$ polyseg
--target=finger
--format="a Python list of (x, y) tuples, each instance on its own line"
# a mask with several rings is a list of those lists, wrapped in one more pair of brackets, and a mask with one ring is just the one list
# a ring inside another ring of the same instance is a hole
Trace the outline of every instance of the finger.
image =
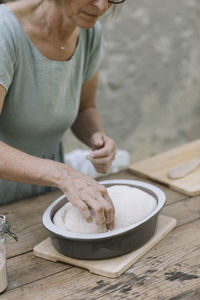
[(94, 166), (96, 170), (101, 171), (107, 171), (110, 167), (112, 164), (114, 158), (112, 157), (105, 157), (107, 158), (99, 159), (95, 159), (91, 160), (91, 161)]
[(117, 153), (113, 152), (108, 151), (110, 152), (108, 152), (104, 151), (106, 152), (96, 153), (91, 153), (88, 157), (88, 158), (92, 163), (96, 162), (99, 163), (97, 162), (101, 163), (105, 161), (105, 162), (110, 161), (111, 161), (115, 158), (115, 154)]
[(85, 202), (79, 199), (78, 198), (73, 200), (74, 201), (70, 201), (70, 199), (68, 198), (70, 202), (80, 210), (83, 216), (88, 223), (91, 223), (92, 222), (92, 218), (90, 213), (89, 208)]
[(108, 151), (104, 148), (100, 148), (102, 149), (95, 150), (91, 152), (91, 153), (86, 156), (88, 159), (100, 158), (108, 156), (109, 152), (110, 151)]
[(96, 198), (96, 199), (89, 196), (88, 196), (83, 200), (87, 205), (88, 206), (93, 209), (93, 210), (95, 214), (96, 220), (96, 224), (99, 225), (105, 224), (106, 220), (105, 209), (102, 203)]
[(103, 166), (102, 168), (102, 166), (100, 167), (94, 166), (96, 171), (97, 172), (103, 174), (105, 174), (109, 172), (110, 171), (110, 167)]
[(104, 212), (104, 208), (103, 204), (99, 201), (98, 200), (99, 194), (101, 198), (102, 197), (100, 193), (97, 189), (93, 189), (93, 188), (88, 186), (87, 190), (82, 191), (82, 192), (80, 196), (82, 200), (82, 201), (86, 203), (87, 207), (91, 208), (94, 212), (96, 217), (96, 224), (99, 225), (104, 224), (106, 220), (105, 214)]
[(114, 218), (114, 206), (105, 186), (99, 184), (99, 189), (98, 193), (94, 190), (89, 190), (90, 196), (86, 195), (86, 192), (85, 195), (85, 200), (88, 206), (92, 208), (94, 210), (96, 217), (97, 224), (101, 224), (105, 223), (110, 225), (110, 228), (113, 224)]
[(102, 158), (106, 157), (111, 156), (115, 157), (116, 153), (116, 149), (113, 147), (103, 147), (103, 148), (93, 151), (86, 157), (89, 159), (93, 159)]
[(102, 166), (110, 166), (112, 163), (113, 159), (112, 155), (111, 157), (109, 157), (94, 159), (90, 160), (93, 164), (93, 165), (101, 167)]
[(108, 229), (112, 229), (114, 226), (115, 210), (112, 200), (110, 197), (106, 188), (104, 185), (101, 185), (101, 193), (104, 199), (106, 199), (107, 203), (109, 203), (111, 206), (111, 211), (109, 207), (108, 211), (108, 215), (106, 215), (107, 222), (105, 223), (107, 223), (107, 227)]
[(114, 206), (112, 200), (109, 195), (107, 189), (104, 185), (98, 183), (98, 193), (94, 190), (90, 190), (90, 194), (92, 198), (96, 199), (102, 203), (103, 203), (103, 205), (108, 207), (108, 211), (109, 210), (111, 206), (112, 211), (114, 212)]
[(101, 133), (95, 133), (92, 137), (91, 139), (92, 149), (98, 149), (102, 147), (103, 147), (105, 142), (104, 141), (104, 135)]
[(114, 219), (114, 208), (111, 202), (110, 202), (106, 199), (102, 197), (97, 198), (98, 202), (102, 204), (104, 208), (105, 222), (107, 224), (111, 225), (113, 223)]

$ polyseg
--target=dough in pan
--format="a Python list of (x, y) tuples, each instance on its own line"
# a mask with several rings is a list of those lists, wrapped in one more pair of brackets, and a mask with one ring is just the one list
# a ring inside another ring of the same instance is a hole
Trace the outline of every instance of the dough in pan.
[[(119, 229), (131, 225), (140, 221), (146, 217), (156, 208), (157, 204), (156, 199), (149, 194), (139, 189), (123, 185), (117, 185), (106, 188), (112, 200), (115, 208), (115, 224), (114, 229)], [(53, 220), (55, 225), (64, 229), (68, 231), (79, 233), (98, 233), (107, 231), (106, 225), (96, 225), (94, 212), (92, 210), (91, 212), (93, 219), (93, 223), (88, 223), (83, 217), (79, 209), (74, 206), (70, 203), (67, 203), (61, 208), (57, 211), (55, 215)]]

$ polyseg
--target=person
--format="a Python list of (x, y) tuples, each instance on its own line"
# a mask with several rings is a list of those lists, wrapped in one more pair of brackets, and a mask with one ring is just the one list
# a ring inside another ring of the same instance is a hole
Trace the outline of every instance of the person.
[(79, 208), (87, 221), (91, 222), (90, 208), (94, 210), (97, 224), (106, 223), (108, 229), (112, 229), (114, 221), (114, 207), (105, 187), (101, 185), (91, 177), (65, 164), (61, 139), (66, 129), (71, 128), (73, 132), (82, 142), (91, 147), (92, 151), (88, 157), (94, 166), (97, 172), (104, 173), (108, 170), (116, 154), (116, 146), (114, 141), (105, 134), (100, 117), (95, 106), (95, 96), (98, 80), (98, 69), (102, 56), (102, 30), (98, 19), (116, 4), (124, 2), (124, 0), (21, 0), (0, 5), (0, 147), (0, 205), (46, 192), (55, 187), (61, 190), (72, 204)]

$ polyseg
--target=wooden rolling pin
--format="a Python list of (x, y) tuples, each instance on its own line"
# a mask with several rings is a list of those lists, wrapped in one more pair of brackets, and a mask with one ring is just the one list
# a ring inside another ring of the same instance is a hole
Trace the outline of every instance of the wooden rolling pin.
[(200, 157), (197, 158), (188, 162), (182, 164), (168, 171), (167, 176), (171, 179), (178, 179), (184, 177), (196, 169), (200, 164)]

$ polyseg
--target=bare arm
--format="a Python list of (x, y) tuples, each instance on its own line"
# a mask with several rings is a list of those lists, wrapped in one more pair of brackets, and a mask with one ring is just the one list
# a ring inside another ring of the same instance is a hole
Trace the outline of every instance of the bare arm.
[[(58, 182), (61, 171), (63, 167), (62, 164), (53, 161), (40, 158), (27, 154), (12, 147), (0, 141), (0, 177), (1, 179), (32, 184), (36, 184), (46, 186), (44, 185), (51, 186), (58, 186)], [(3, 105), (5, 99), (6, 93), (6, 89), (0, 84), (0, 111), (2, 111)]]
[[(28, 154), (14, 148), (0, 141), (0, 177), (1, 179), (13, 181), (30, 184), (34, 184), (44, 186), (52, 186), (57, 187), (62, 190), (64, 194), (66, 194), (70, 202), (80, 209), (85, 218), (89, 223), (91, 220), (91, 216), (89, 211), (89, 207), (93, 209), (96, 215), (97, 224), (107, 223), (107, 226), (111, 228), (113, 224), (114, 210), (111, 199), (109, 197), (106, 188), (97, 183), (95, 180), (88, 176), (75, 170), (69, 166), (62, 163), (47, 159), (39, 158)], [(0, 88), (0, 103), (4, 102), (6, 91), (2, 92), (4, 88)]]
[(82, 88), (80, 106), (78, 116), (74, 124), (73, 123), (72, 129), (73, 133), (83, 142), (87, 145), (92, 148), (91, 140), (91, 136), (96, 132), (100, 132), (104, 133), (100, 117), (96, 109), (95, 104), (96, 91), (97, 87), (98, 79), (98, 73), (96, 73), (94, 77), (85, 83)]
[(94, 77), (88, 81), (83, 85), (81, 96), (81, 100), (79, 113), (75, 122), (72, 127), (73, 133), (82, 141), (90, 147), (91, 147), (93, 151), (88, 158), (89, 158), (98, 172), (103, 173), (107, 172), (115, 156), (116, 151), (116, 147), (114, 141), (107, 136), (104, 132), (100, 117), (96, 109), (95, 104), (95, 99), (98, 80), (98, 74), (96, 73)]

